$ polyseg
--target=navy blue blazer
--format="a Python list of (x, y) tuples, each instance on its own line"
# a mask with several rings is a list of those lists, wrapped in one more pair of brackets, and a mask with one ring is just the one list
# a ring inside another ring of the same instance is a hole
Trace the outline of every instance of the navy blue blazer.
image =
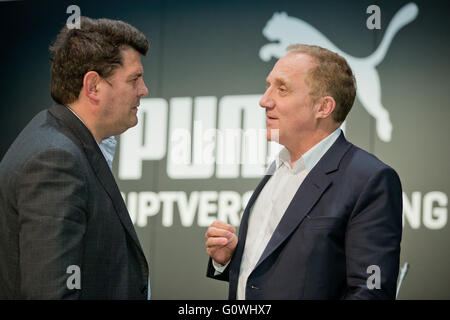
[[(297, 191), (258, 262), (248, 278), (246, 289), (246, 299), (395, 299), (396, 285), (399, 268), (400, 246), (402, 231), (402, 192), (400, 180), (396, 172), (373, 155), (349, 143), (342, 132), (339, 137), (308, 175)], [(250, 210), (262, 189), (271, 176), (267, 174), (256, 188), (244, 212), (239, 230), (237, 247), (229, 264), (221, 275), (214, 276), (214, 269), (210, 259), (208, 265), (207, 276), (221, 280), (229, 281), (229, 299), (236, 299), (239, 272), (246, 239)], [(373, 277), (369, 279), (374, 273), (372, 265), (380, 268), (380, 288), (370, 289), (367, 283), (374, 284)]]

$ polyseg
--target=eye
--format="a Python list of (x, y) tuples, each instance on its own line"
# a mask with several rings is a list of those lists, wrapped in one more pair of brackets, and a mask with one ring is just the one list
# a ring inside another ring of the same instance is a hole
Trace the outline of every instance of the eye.
[(278, 88), (279, 92), (283, 94), (286, 93), (287, 93), (287, 88), (286, 88), (282, 86), (283, 87), (280, 87)]
[(137, 84), (138, 78), (134, 78), (130, 80), (131, 84), (135, 87)]

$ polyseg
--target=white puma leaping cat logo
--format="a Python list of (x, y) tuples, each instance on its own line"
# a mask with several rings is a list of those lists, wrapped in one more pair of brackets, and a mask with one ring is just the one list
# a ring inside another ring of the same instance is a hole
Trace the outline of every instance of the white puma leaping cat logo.
[(411, 22), (417, 17), (419, 11), (417, 5), (413, 3), (409, 3), (401, 8), (395, 15), (391, 21), (378, 48), (369, 56), (365, 58), (357, 58), (347, 54), (338, 49), (328, 38), (315, 28), (306, 22), (297, 18), (288, 16), (285, 12), (279, 13), (274, 13), (273, 17), (268, 21), (263, 31), (263, 35), (271, 41), (280, 41), (276, 43), (265, 44), (260, 50), (259, 55), (263, 61), (268, 61), (273, 57), (280, 58), (286, 53), (285, 49), (289, 44), (300, 43), (312, 45), (317, 45), (335, 52), (344, 57), (348, 62), (354, 72), (357, 83), (357, 97), (370, 115), (374, 117), (376, 121), (376, 130), (379, 138), (383, 141), (387, 142), (391, 141), (392, 127), (388, 111), (383, 106), (381, 102), (381, 91), (378, 73), (375, 67), (383, 60), (390, 45), (395, 35), (402, 27)]

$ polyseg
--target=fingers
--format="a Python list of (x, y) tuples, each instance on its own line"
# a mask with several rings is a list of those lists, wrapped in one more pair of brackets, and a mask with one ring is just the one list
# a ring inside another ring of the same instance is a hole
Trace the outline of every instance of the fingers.
[(214, 227), (209, 227), (206, 233), (205, 234), (206, 240), (207, 238), (206, 245), (208, 247), (221, 246), (225, 246), (232, 241), (235, 236), (236, 238), (235, 234), (223, 229), (219, 229)]
[(205, 234), (205, 238), (212, 237), (224, 237), (228, 238), (232, 237), (232, 235), (236, 233), (236, 229), (231, 225), (223, 222), (221, 221), (214, 221), (210, 226)]
[(235, 233), (236, 231), (235, 227), (227, 223), (217, 220), (211, 224), (211, 227), (215, 227), (221, 229), (223, 229), (227, 230), (232, 233)]
[(220, 263), (224, 264), (223, 262), (231, 260), (231, 256), (237, 244), (237, 237), (235, 233), (236, 229), (232, 225), (219, 221), (215, 221), (209, 227), (205, 234), (206, 242), (206, 250), (207, 254)]
[(235, 234), (227, 230), (214, 227), (210, 226), (206, 232), (205, 234), (205, 238), (216, 237), (221, 237), (229, 239)]
[(211, 247), (224, 246), (228, 244), (229, 240), (228, 238), (218, 237), (211, 237), (207, 239), (206, 243), (206, 247), (211, 248)]

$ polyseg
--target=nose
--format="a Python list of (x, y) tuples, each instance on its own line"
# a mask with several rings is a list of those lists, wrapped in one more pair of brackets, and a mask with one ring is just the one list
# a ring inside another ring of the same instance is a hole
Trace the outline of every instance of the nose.
[(259, 102), (260, 106), (267, 109), (269, 108), (273, 108), (274, 106), (274, 101), (272, 97), (271, 96), (271, 87), (267, 88), (264, 94), (261, 98)]
[(144, 97), (148, 95), (149, 92), (147, 86), (146, 86), (144, 81), (142, 78), (141, 84), (139, 88), (138, 96), (140, 97)]

